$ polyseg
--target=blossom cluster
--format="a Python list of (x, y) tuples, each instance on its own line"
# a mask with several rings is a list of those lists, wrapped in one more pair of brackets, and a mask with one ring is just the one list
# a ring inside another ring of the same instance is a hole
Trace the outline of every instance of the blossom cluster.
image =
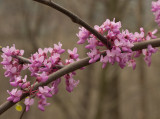
[(3, 65), (3, 69), (5, 69), (6, 70), (4, 75), (6, 76), (4, 77), (9, 77), (10, 79), (10, 81), (14, 81), (17, 79), (15, 78), (19, 76), (21, 71), (26, 69), (27, 67), (27, 65), (23, 64), (20, 63), (19, 59), (18, 59), (15, 57), (12, 56), (22, 56), (24, 54), (24, 50), (19, 50), (15, 49), (15, 45), (13, 45), (10, 49), (9, 46), (2, 48), (3, 55), (2, 53), (1, 58), (2, 56), (3, 60), (1, 63)]
[(158, 24), (160, 27), (160, 0), (156, 1), (153, 1), (152, 3), (152, 7), (151, 11), (153, 12), (155, 16), (155, 20)]
[[(13, 101), (15, 103), (21, 100), (21, 96), (25, 93), (29, 93), (29, 97), (25, 99), (24, 103), (26, 106), (26, 111), (30, 110), (30, 106), (34, 103), (34, 98), (32, 97), (36, 97), (39, 99), (38, 104), (38, 108), (43, 111), (45, 110), (45, 106), (49, 105), (49, 103), (47, 103), (47, 97), (51, 97), (56, 94), (57, 94), (58, 90), (58, 86), (61, 82), (61, 78), (59, 78), (52, 82), (49, 86), (39, 87), (38, 90), (33, 90), (35, 83), (39, 83), (48, 81), (49, 75), (57, 71), (61, 68), (66, 66), (67, 65), (76, 61), (79, 60), (79, 56), (77, 53), (77, 47), (72, 50), (68, 50), (69, 58), (64, 61), (62, 61), (60, 56), (66, 51), (62, 48), (62, 44), (59, 42), (58, 44), (54, 44), (54, 46), (52, 49), (51, 47), (42, 49), (40, 47), (37, 52), (31, 55), (29, 64), (25, 64), (20, 61), (17, 57), (18, 56), (23, 56), (24, 52), (23, 50), (19, 50), (15, 48), (14, 44), (10, 49), (9, 46), (2, 48), (3, 54), (1, 55), (3, 59), (1, 63), (6, 71), (5, 72), (5, 77), (9, 77), (10, 79), (10, 85), (11, 85), (17, 88), (11, 90), (11, 91), (7, 90), (10, 96), (6, 99), (9, 101)], [(79, 81), (74, 80), (73, 77), (75, 74), (75, 72), (71, 72), (70, 74), (66, 74), (64, 77), (66, 80), (66, 89), (68, 92), (72, 92), (74, 88), (78, 85)], [(31, 76), (36, 78), (34, 79), (36, 79), (32, 85), (31, 84), (31, 80), (27, 79), (27, 75), (25, 75), (22, 79), (21, 72), (22, 70), (27, 69), (31, 72)]]
[[(117, 62), (121, 68), (124, 68), (126, 66), (131, 66), (134, 70), (136, 66), (135, 58), (139, 57), (142, 53), (145, 56), (144, 59), (148, 66), (150, 66), (151, 62), (151, 55), (157, 51), (157, 49), (152, 47), (150, 44), (148, 47), (148, 49), (145, 49), (137, 51), (132, 51), (132, 47), (134, 46), (134, 43), (149, 40), (154, 39), (157, 37), (154, 35), (157, 31), (156, 29), (152, 32), (148, 32), (146, 36), (143, 28), (140, 28), (140, 33), (136, 32), (135, 33), (131, 33), (127, 30), (120, 30), (121, 28), (121, 22), (115, 22), (115, 18), (112, 22), (108, 18), (101, 26), (95, 25), (94, 28), (96, 31), (103, 35), (106, 39), (107, 44), (104, 44), (95, 37), (97, 36), (95, 36), (83, 27), (82, 27), (77, 35), (79, 39), (78, 44), (82, 44), (85, 43), (86, 40), (88, 43), (85, 47), (85, 48), (91, 51), (87, 53), (90, 58), (89, 63), (95, 63), (99, 58), (101, 63), (102, 62), (103, 63), (102, 68), (105, 68), (107, 63), (114, 64)], [(105, 55), (102, 55), (102, 51), (105, 52)]]

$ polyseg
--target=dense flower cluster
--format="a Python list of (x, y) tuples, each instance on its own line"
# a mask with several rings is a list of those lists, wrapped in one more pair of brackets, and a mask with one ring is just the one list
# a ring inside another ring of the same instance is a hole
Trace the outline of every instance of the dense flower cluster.
[(4, 77), (9, 77), (10, 79), (10, 81), (15, 81), (18, 76), (20, 76), (20, 72), (28, 67), (26, 66), (28, 65), (21, 64), (19, 60), (15, 57), (12, 56), (22, 56), (24, 54), (24, 50), (19, 50), (15, 49), (15, 45), (13, 45), (10, 49), (9, 46), (2, 48), (3, 54), (1, 56), (3, 59), (4, 60), (0, 63), (3, 65), (3, 69), (5, 69), (6, 70), (4, 75), (6, 76)]
[[(87, 53), (90, 58), (91, 58), (89, 62), (90, 63), (95, 63), (99, 58), (101, 63), (102, 62), (103, 63), (102, 68), (106, 68), (105, 67), (107, 63), (111, 63), (113, 65), (116, 61), (122, 69), (123, 68), (127, 65), (130, 66), (132, 66), (134, 70), (136, 66), (135, 58), (139, 56), (143, 51), (143, 55), (146, 57), (144, 59), (148, 66), (151, 64), (151, 56), (153, 52), (154, 54), (157, 50), (156, 48), (152, 48), (151, 44), (146, 51), (146, 49), (138, 51), (132, 51), (132, 49), (131, 49), (134, 45), (134, 43), (143, 41), (148, 40), (155, 39), (156, 37), (154, 34), (158, 31), (156, 30), (152, 31), (154, 32), (148, 32), (148, 33), (145, 37), (145, 33), (143, 28), (140, 28), (140, 33), (136, 32), (135, 33), (131, 33), (127, 30), (124, 30), (120, 31), (121, 26), (121, 22), (115, 22), (115, 18), (112, 22), (108, 19), (100, 26), (95, 25), (94, 29), (105, 37), (107, 42), (109, 42), (108, 44), (104, 44), (100, 41), (92, 34), (84, 28), (82, 27), (77, 35), (79, 38), (78, 44), (82, 44), (86, 42), (84, 41), (88, 41), (88, 44), (84, 47), (90, 50), (91, 51)], [(106, 55), (101, 55), (102, 49), (106, 49), (102, 52), (106, 52)], [(108, 45), (110, 42), (111, 46)]]
[[(49, 77), (49, 75), (55, 72), (66, 65), (67, 65), (74, 62), (75, 61), (79, 60), (79, 56), (77, 53), (77, 47), (72, 50), (68, 50), (69, 56), (69, 58), (65, 60), (67, 61), (62, 61), (60, 57), (65, 51), (62, 47), (61, 49), (62, 45), (59, 41), (58, 45), (54, 43), (54, 48), (46, 48), (42, 50), (41, 48), (34, 54), (30, 56), (30, 64), (24, 64), (19, 61), (16, 57), (18, 56), (22, 56), (24, 52), (23, 50), (17, 50), (14, 44), (10, 49), (9, 46), (2, 48), (3, 54), (1, 55), (3, 59), (1, 63), (6, 71), (5, 76), (10, 78), (10, 84), (15, 87), (18, 87), (11, 91), (7, 91), (9, 94), (11, 96), (6, 99), (9, 101), (18, 102), (23, 93), (29, 93), (30, 95), (29, 97), (25, 99), (24, 103), (26, 106), (26, 111), (28, 111), (30, 107), (34, 102), (34, 100), (35, 99), (31, 98), (36, 96), (39, 100), (38, 104), (38, 108), (43, 111), (45, 106), (49, 105), (49, 103), (47, 103), (47, 97), (51, 97), (56, 94), (57, 94), (58, 90), (58, 86), (61, 81), (61, 79), (59, 78), (51, 83), (51, 85), (42, 87), (39, 87), (38, 90), (34, 91), (32, 90), (36, 82), (38, 83), (47, 81)], [(63, 77), (66, 79), (66, 89), (68, 92), (72, 92), (79, 82), (79, 81), (74, 80), (73, 77), (75, 74), (75, 72), (71, 72), (73, 73), (67, 74)], [(20, 73), (23, 70), (27, 68), (30, 70), (32, 76), (36, 79), (33, 85), (31, 85), (31, 81), (27, 80), (27, 74), (23, 79)]]
[(152, 9), (151, 9), (155, 16), (155, 20), (158, 24), (160, 27), (160, 0), (156, 1), (157, 2), (153, 1), (152, 4)]

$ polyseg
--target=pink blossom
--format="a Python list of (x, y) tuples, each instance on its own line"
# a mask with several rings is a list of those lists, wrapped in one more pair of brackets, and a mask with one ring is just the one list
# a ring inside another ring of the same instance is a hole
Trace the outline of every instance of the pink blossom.
[(128, 62), (128, 66), (133, 68), (134, 71), (136, 67), (136, 63), (135, 60), (131, 60)]
[(97, 61), (100, 57), (100, 54), (97, 52), (100, 52), (96, 49), (92, 49), (94, 50), (91, 50), (91, 52), (87, 53), (88, 55), (91, 59), (90, 58), (89, 63), (93, 63)]
[(58, 63), (60, 60), (60, 54), (56, 53), (55, 53), (48, 59), (50, 60), (52, 64), (58, 64)]
[(16, 89), (12, 89), (12, 91), (10, 93), (8, 89), (7, 91), (9, 94), (11, 96), (6, 99), (9, 101), (13, 101), (15, 103), (19, 101), (22, 94), (22, 91), (17, 89), (16, 87)]
[(74, 62), (74, 60), (72, 59), (66, 59), (65, 63), (66, 61), (66, 65)]
[(149, 32), (148, 33), (147, 37), (146, 35), (146, 40), (154, 39), (158, 37), (157, 36), (153, 35), (157, 33), (157, 29), (153, 30), (155, 31)]
[(90, 32), (83, 27), (78, 29), (80, 29), (80, 30), (78, 34), (76, 35), (79, 37), (79, 41), (76, 43), (81, 44), (82, 44), (86, 41), (90, 34)]
[(24, 50), (18, 50), (15, 48), (15, 44), (13, 44), (13, 45), (10, 49), (9, 46), (2, 48), (2, 50), (5, 55), (9, 56), (14, 55), (12, 56), (16, 55), (20, 55), (20, 56), (24, 54)]
[(56, 53), (61, 54), (65, 52), (65, 50), (61, 48), (62, 46), (62, 45), (59, 41), (58, 45), (56, 44), (54, 44), (54, 49), (52, 50)]
[(51, 88), (47, 87), (49, 86), (44, 86), (44, 88), (40, 87), (39, 88), (39, 92), (40, 94), (45, 96), (48, 97), (52, 97), (51, 90), (52, 92)]
[(59, 79), (56, 80), (51, 83), (52, 87), (51, 88), (51, 93), (54, 95), (58, 93), (58, 86), (61, 81), (60, 77)]
[(102, 34), (103, 34), (103, 28), (97, 25), (95, 25), (94, 28), (95, 30)]
[(47, 106), (51, 104), (46, 102), (46, 98), (43, 99), (40, 99), (38, 103), (38, 108), (42, 111), (46, 110), (45, 109), (44, 106)]
[(109, 30), (114, 32), (112, 33), (118, 33), (121, 31), (119, 30), (121, 27), (121, 22), (115, 22), (115, 19), (112, 20), (114, 21), (110, 21), (108, 18), (102, 25), (101, 27), (105, 29), (106, 31), (110, 31)]
[(101, 56), (100, 62), (102, 62), (103, 63), (102, 68), (105, 68), (108, 61), (109, 61), (109, 57), (106, 55), (105, 57)]
[(29, 97), (30, 98), (26, 98), (24, 102), (24, 103), (26, 106), (26, 110), (27, 112), (30, 108), (30, 106), (34, 104), (34, 99)]
[(151, 64), (151, 58), (152, 54), (157, 52), (158, 49), (156, 48), (154, 48), (150, 45), (149, 44), (147, 49), (143, 49), (142, 51), (144, 56), (145, 55), (144, 59), (147, 65), (150, 66)]
[(24, 89), (30, 86), (30, 82), (27, 82), (26, 78), (27, 80), (27, 75), (25, 75), (24, 79), (21, 79), (21, 76), (16, 77), (15, 80), (16, 81), (10, 82), (11, 85), (15, 87), (19, 86), (23, 89)]
[(77, 48), (74, 48), (73, 51), (69, 50), (68, 51), (69, 54), (71, 59), (75, 59), (76, 60), (79, 56), (77, 53)]
[(39, 75), (38, 73), (39, 77), (37, 77), (37, 81), (40, 82), (46, 82), (48, 79), (48, 75), (44, 72), (40, 74)]
[(152, 9), (151, 10), (155, 16), (155, 20), (158, 24), (160, 27), (160, 0), (157, 1), (155, 2), (156, 1), (152, 2)]
[(98, 42), (96, 39), (97, 38), (90, 38), (92, 39), (88, 39), (88, 43), (90, 43), (84, 47), (88, 49), (93, 49), (97, 46)]
[(73, 75), (71, 74), (67, 74), (66, 76), (65, 74), (66, 84), (66, 89), (68, 92), (72, 92), (75, 87), (79, 84), (79, 80), (77, 81), (73, 79)]

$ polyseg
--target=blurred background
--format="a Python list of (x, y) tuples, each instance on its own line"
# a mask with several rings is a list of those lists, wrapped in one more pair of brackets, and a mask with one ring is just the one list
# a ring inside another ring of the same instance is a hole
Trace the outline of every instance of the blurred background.
[[(47, 100), (52, 104), (46, 108), (45, 112), (41, 112), (37, 107), (37, 100), (30, 110), (24, 114), (23, 119), (101, 119), (160, 119), (160, 67), (160, 53), (158, 53), (154, 55), (153, 54), (151, 67), (147, 67), (142, 57), (136, 60), (137, 64), (136, 70), (134, 71), (130, 68), (121, 69), (117, 66), (107, 65), (107, 67), (102, 70), (101, 63), (96, 63), (89, 66), (84, 70), (80, 71), (78, 70), (75, 79), (80, 80), (80, 84), (78, 86), (72, 93), (68, 93), (65, 89), (65, 83), (63, 79), (59, 87), (59, 93)], [(24, 57), (29, 57), (32, 53), (36, 52), (38, 48), (52, 47), (54, 43), (62, 42), (64, 49), (73, 49), (74, 47), (78, 47), (78, 51), (80, 55), (80, 58), (87, 57), (86, 52), (85, 45), (78, 46), (76, 43), (78, 40), (76, 34), (79, 30), (77, 24), (72, 23), (70, 19), (55, 10), (31, 0), (0, 0), (0, 46), (6, 46), (15, 44), (16, 48), (25, 50)], [(122, 21), (122, 29), (127, 29), (131, 32), (139, 31), (139, 27), (144, 27), (145, 31), (152, 31), (158, 27), (154, 20), (154, 16), (151, 12), (151, 0), (52, 0), (55, 2), (72, 11), (92, 26), (96, 25), (100, 25), (107, 19), (113, 20), (114, 17), (118, 21)], [(7, 89), (11, 90), (12, 88), (9, 84), (9, 79), (4, 77), (4, 71), (0, 64), (0, 105), (4, 102), (8, 96), (6, 91)], [(19, 119), (21, 112), (17, 112), (14, 107), (13, 107), (0, 116), (0, 119)]]

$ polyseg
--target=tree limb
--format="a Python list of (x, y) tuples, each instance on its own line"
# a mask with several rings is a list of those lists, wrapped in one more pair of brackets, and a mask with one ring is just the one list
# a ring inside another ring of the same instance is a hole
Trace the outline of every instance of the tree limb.
[(89, 25), (76, 15), (74, 14), (70, 11), (55, 3), (50, 0), (32, 0), (43, 4), (44, 4), (52, 8), (53, 8), (69, 17), (73, 22), (82, 26), (92, 33), (93, 34), (104, 44), (108, 46), (112, 45), (110, 44), (112, 43), (108, 42), (106, 38), (99, 33), (93, 28)]
[(24, 114), (26, 111), (26, 105), (25, 105), (23, 110), (20, 116), (20, 119), (22, 119), (24, 115)]
[[(46, 82), (42, 83), (40, 83), (36, 84), (33, 90), (39, 89), (38, 88), (38, 87), (47, 85), (53, 81), (63, 76), (64, 75), (74, 71), (81, 68), (91, 64), (89, 62), (90, 58), (88, 57), (85, 58), (70, 64), (64, 67), (50, 75), (49, 76), (48, 80)], [(152, 40), (148, 41), (145, 41), (137, 43), (136, 42), (132, 48), (133, 51), (141, 50), (147, 48), (150, 43), (153, 47), (159, 47), (160, 45), (160, 38)], [(4, 103), (0, 105), (0, 115), (4, 112), (8, 110), (10, 108), (15, 104), (17, 104), (9, 101), (7, 101), (5, 102)], [(26, 93), (22, 95), (21, 100), (30, 95), (27, 93)], [(104, 51), (102, 54), (103, 55), (105, 55)], [(101, 59), (97, 60), (98, 61)]]

